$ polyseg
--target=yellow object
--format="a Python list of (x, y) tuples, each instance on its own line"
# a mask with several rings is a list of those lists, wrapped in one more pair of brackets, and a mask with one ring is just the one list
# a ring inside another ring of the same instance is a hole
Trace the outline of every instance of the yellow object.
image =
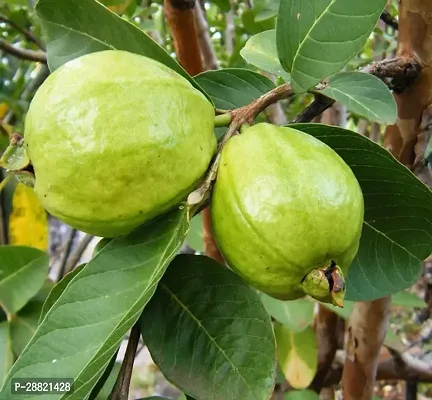
[(0, 103), (0, 119), (2, 119), (6, 114), (8, 110), (8, 107), (6, 103)]
[(125, 12), (127, 8), (132, 2), (132, 0), (101, 0), (100, 2), (106, 6), (109, 9), (115, 13), (119, 15), (121, 15)]
[(13, 196), (13, 210), (10, 216), (9, 223), (9, 237), (11, 245), (24, 245), (34, 247), (44, 251), (48, 249), (48, 224), (46, 212), (42, 206), (33, 189), (21, 183), (18, 183)]

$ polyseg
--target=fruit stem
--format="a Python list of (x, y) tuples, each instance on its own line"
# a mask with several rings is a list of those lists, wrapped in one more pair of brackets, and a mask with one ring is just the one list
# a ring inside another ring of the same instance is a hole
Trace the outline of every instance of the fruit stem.
[(240, 128), (240, 132), (241, 134), (244, 133), (245, 130), (251, 126), (247, 123), (243, 123), (245, 124), (242, 124)]
[(225, 127), (230, 125), (232, 121), (232, 116), (230, 112), (224, 114), (218, 115), (215, 116), (214, 123), (215, 127)]

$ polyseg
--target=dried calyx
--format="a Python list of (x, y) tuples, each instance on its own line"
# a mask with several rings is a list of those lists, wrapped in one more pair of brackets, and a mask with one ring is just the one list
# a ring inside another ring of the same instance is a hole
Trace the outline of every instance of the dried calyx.
[(0, 159), (0, 166), (8, 171), (12, 172), (18, 180), (28, 186), (33, 187), (35, 178), (33, 168), (25, 148), (24, 139), (20, 134), (14, 133), (10, 139), (10, 143)]
[(330, 302), (334, 305), (339, 307), (343, 307), (343, 302), (346, 290), (345, 282), (342, 270), (337, 265), (335, 261), (331, 260), (329, 266), (322, 268), (315, 268), (303, 277), (301, 285), (305, 293), (319, 301)]

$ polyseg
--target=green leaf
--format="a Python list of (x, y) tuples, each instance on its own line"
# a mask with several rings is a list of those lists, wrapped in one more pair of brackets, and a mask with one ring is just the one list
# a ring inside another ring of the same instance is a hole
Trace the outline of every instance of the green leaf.
[(13, 352), (18, 357), (22, 352), (36, 331), (38, 324), (38, 322), (42, 307), (43, 302), (34, 301), (30, 301), (27, 305), (11, 318), (10, 323), (10, 328)]
[(317, 91), (341, 103), (347, 107), (349, 111), (356, 113), (371, 121), (387, 125), (396, 123), (397, 113), (397, 107), (394, 98), (388, 88), (381, 80), (374, 76), (369, 74), (357, 72), (343, 72), (331, 76), (325, 89)]
[(392, 329), (391, 326), (388, 326), (386, 331), (386, 335), (384, 340), (384, 344), (387, 346), (392, 348), (398, 351), (403, 352), (406, 348), (401, 339), (400, 333), (398, 336)]
[(392, 305), (397, 305), (405, 307), (414, 308), (426, 308), (427, 306), (426, 302), (413, 293), (403, 291), (392, 295)]
[(263, 70), (279, 76), (287, 81), (290, 81), (290, 76), (282, 67), (278, 58), (276, 46), (276, 30), (267, 30), (269, 31), (262, 32), (252, 37), (246, 42), (245, 46), (241, 49), (240, 54), (247, 62)]
[(291, 386), (296, 389), (304, 389), (310, 385), (315, 375), (317, 368), (317, 347), (315, 334), (311, 326), (302, 332), (294, 332), (284, 325), (277, 323), (275, 325), (275, 332), (277, 344), (278, 361), (281, 369), (286, 379)]
[(39, 325), (49, 310), (58, 299), (70, 281), (84, 268), (86, 264), (82, 264), (73, 270), (67, 274), (52, 288), (47, 297), (43, 305), (42, 310), (40, 314)]
[(0, 246), (0, 305), (8, 315), (12, 315), (21, 309), (39, 290), (43, 285), (48, 273), (49, 261), (48, 255), (44, 252), (35, 248), (22, 246)]
[(365, 219), (359, 251), (349, 270), (347, 281), (347, 300), (358, 301), (368, 301), (396, 293), (409, 287), (417, 281), (422, 271), (422, 262), (430, 255), (432, 248), (432, 225), (431, 221), (432, 205), (432, 192), (413, 173), (400, 163), (386, 150), (362, 135), (341, 128), (319, 124), (294, 124), (290, 127), (301, 130), (319, 139), (335, 150), (352, 169), (362, 187), (365, 203)]
[(212, 3), (216, 4), (220, 9), (223, 12), (229, 12), (231, 8), (231, 5), (230, 0), (213, 0)]
[(292, 301), (282, 301), (274, 298), (262, 293), (261, 296), (261, 300), (268, 313), (277, 321), (287, 326), (291, 330), (295, 332), (300, 332), (304, 330), (313, 322), (314, 306), (313, 302), (304, 298)]
[[(121, 363), (115, 361), (112, 365), (111, 369), (109, 371), (109, 375), (103, 386), (98, 394), (95, 399), (98, 400), (105, 400), (109, 399), (109, 396), (115, 384), (121, 368)], [(109, 364), (108, 367), (106, 368), (109, 368)], [(107, 371), (103, 372), (106, 373)]]
[(265, 4), (260, 9), (255, 12), (255, 21), (257, 22), (261, 22), (273, 17), (277, 16), (280, 4), (280, 0), (269, 0), (265, 2)]
[(10, 334), (10, 327), (8, 321), (3, 321), (5, 322), (0, 322), (0, 385), (2, 385), (10, 368), (12, 367), (14, 360), (12, 349)]
[(275, 85), (271, 80), (264, 76), (251, 70), (243, 69), (236, 69), (226, 69), (215, 71), (207, 71), (200, 74), (195, 77), (196, 80), (212, 99), (216, 107), (220, 109), (232, 109), (241, 107), (250, 103), (254, 100), (273, 89)]
[(187, 79), (199, 90), (203, 91), (190, 75), (160, 46), (147, 35), (133, 24), (122, 18), (95, 0), (70, 0), (66, 2), (54, 0), (39, 0), (36, 6), (36, 12), (43, 31), (47, 49), (48, 61), (51, 72), (68, 61), (83, 55), (94, 52), (114, 49), (127, 51), (149, 57), (162, 63), (174, 70)]
[(241, 15), (241, 19), (243, 26), (247, 33), (252, 34), (257, 34), (261, 32), (275, 28), (275, 19), (269, 19), (257, 21), (255, 18), (254, 11), (250, 9), (245, 9)]
[(319, 400), (319, 395), (314, 392), (310, 390), (294, 390), (287, 392), (284, 396), (284, 400)]
[(170, 400), (170, 399), (163, 397), (155, 396), (150, 397), (143, 398), (137, 399), (139, 400)]
[(303, 92), (308, 90), (324, 78), (338, 71), (350, 61), (362, 48), (366, 42), (386, 4), (386, 0), (366, 0), (355, 2), (344, 0), (281, 0), (277, 25), (277, 50), (280, 61), (285, 70), (291, 72), (293, 89), (297, 92)]
[(201, 213), (196, 215), (192, 219), (190, 223), (190, 229), (186, 239), (187, 244), (196, 251), (202, 252), (204, 251), (203, 232), (203, 224), (202, 217)]
[[(11, 379), (31, 376), (44, 377), (68, 377), (74, 379), (74, 393), (68, 396), (68, 400), (82, 400), (88, 395), (104, 370), (126, 333), (137, 320), (143, 308), (152, 296), (167, 266), (181, 247), (188, 230), (186, 208), (181, 207), (140, 227), (127, 236), (115, 238), (100, 251), (79, 273), (74, 276), (58, 299), (49, 310), (29, 343), (13, 367), (0, 393), (1, 400), (13, 400), (14, 396), (10, 392), (9, 386)], [(50, 399), (60, 399), (60, 395), (50, 396)], [(37, 400), (38, 395), (26, 397)]]
[(261, 303), (258, 295), (235, 274), (215, 261), (204, 256), (179, 255), (171, 264), (152, 299), (144, 310), (140, 321), (143, 338), (155, 362), (167, 378), (181, 390), (197, 399), (262, 399), (269, 398), (274, 386), (275, 374), (275, 343), (270, 318)]

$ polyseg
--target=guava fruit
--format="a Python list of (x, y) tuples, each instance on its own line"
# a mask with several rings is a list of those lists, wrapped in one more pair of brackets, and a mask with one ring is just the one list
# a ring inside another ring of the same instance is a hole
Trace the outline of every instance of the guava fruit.
[(214, 133), (214, 110), (212, 104), (181, 75), (158, 62), (143, 56), (123, 51), (108, 50), (85, 55), (68, 62), (52, 73), (39, 89), (31, 102), (25, 121), (24, 141), (35, 173), (35, 191), (49, 213), (72, 226), (90, 234), (105, 237), (114, 237), (126, 234), (136, 227), (161, 214), (181, 202), (194, 187), (206, 171), (216, 149), (216, 139)]
[(364, 203), (361, 189), (353, 172), (337, 153), (321, 141), (303, 132), (287, 127), (280, 127), (265, 123), (260, 123), (246, 129), (229, 140), (223, 149), (211, 203), (213, 230), (217, 244), (228, 265), (252, 286), (273, 297), (283, 300), (297, 299), (307, 294), (321, 301), (341, 305), (345, 291), (344, 276), (358, 249), (364, 214)]

